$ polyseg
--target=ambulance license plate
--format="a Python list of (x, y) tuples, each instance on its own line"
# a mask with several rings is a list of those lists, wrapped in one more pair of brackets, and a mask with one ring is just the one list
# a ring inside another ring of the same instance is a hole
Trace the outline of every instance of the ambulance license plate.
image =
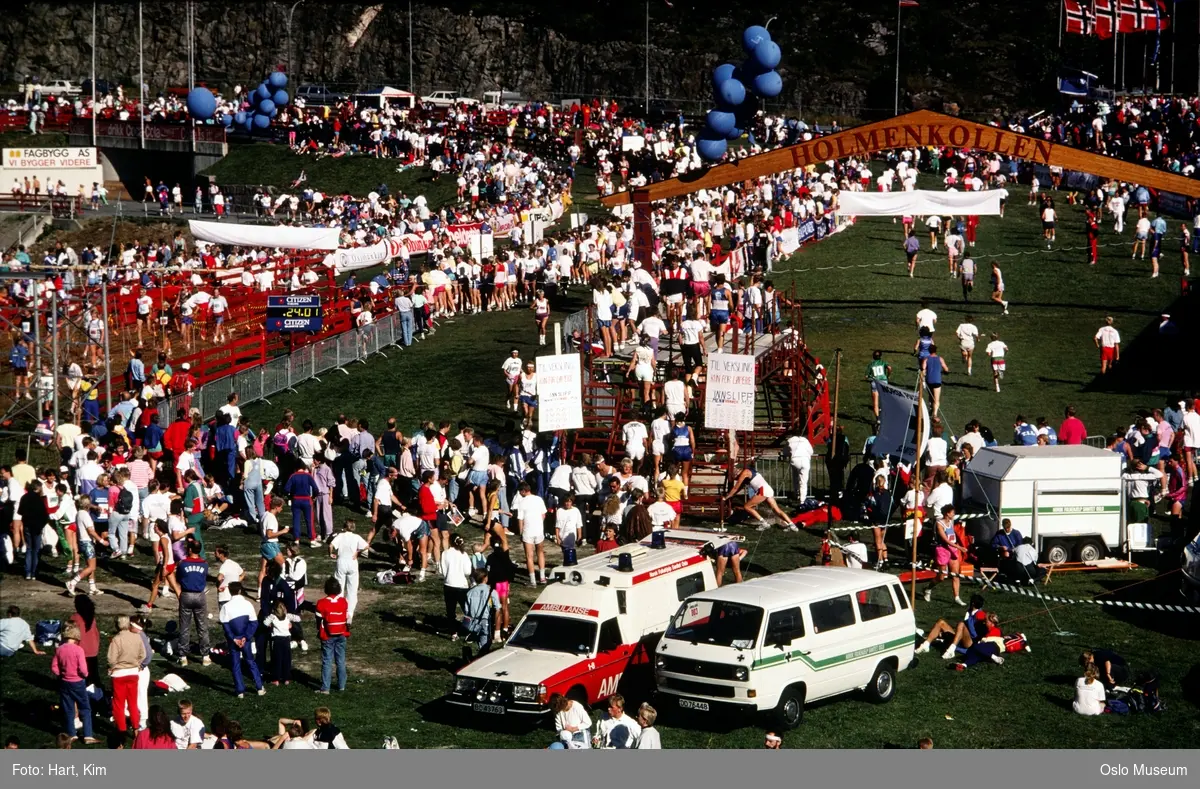
[(473, 711), (478, 712), (502, 715), (507, 711), (503, 705), (499, 705), (480, 703), (473, 703)]
[(679, 707), (686, 709), (692, 709), (705, 712), (709, 711), (710, 707), (708, 702), (698, 701), (685, 698), (679, 698)]

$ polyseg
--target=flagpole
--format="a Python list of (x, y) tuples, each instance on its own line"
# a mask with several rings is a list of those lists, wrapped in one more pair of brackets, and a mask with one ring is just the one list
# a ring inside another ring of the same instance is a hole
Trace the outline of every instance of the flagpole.
[(97, 102), (96, 69), (96, 36), (97, 14), (97, 4), (94, 0), (92, 12), (92, 27), (91, 44), (92, 48), (91, 69), (91, 110), (92, 144), (97, 146)]
[(647, 0), (646, 5), (645, 28), (645, 110), (648, 116), (649, 112), (650, 96), (650, 0)]
[(1060, 0), (1059, 7), (1058, 36), (1058, 46), (1061, 50), (1063, 42), (1063, 27), (1064, 29), (1063, 18), (1065, 0)]
[(1175, 21), (1177, 18), (1177, 0), (1173, 0), (1172, 5), (1171, 49), (1171, 62), (1169, 82), (1170, 82), (1170, 91), (1173, 95), (1175, 91), (1174, 81), (1175, 71), (1175, 62), (1176, 50), (1175, 43), (1176, 35)]
[(897, 14), (896, 47), (895, 84), (894, 107), (894, 115), (899, 116), (900, 73), (900, 55), (901, 33), (901, 15), (903, 6), (900, 0), (897, 0)]
[(144, 131), (145, 121), (145, 115), (144, 92), (145, 88), (144, 77), (143, 36), (143, 29), (142, 4), (139, 0), (138, 7), (138, 11), (139, 29), (138, 33), (139, 49), (139, 107), (140, 141), (141, 146), (144, 150), (145, 142), (145, 135)]

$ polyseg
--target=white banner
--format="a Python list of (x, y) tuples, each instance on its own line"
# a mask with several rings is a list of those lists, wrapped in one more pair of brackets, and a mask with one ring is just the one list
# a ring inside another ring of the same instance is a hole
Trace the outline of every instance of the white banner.
[(752, 431), (754, 427), (756, 385), (755, 380), (755, 357), (751, 355), (731, 354), (716, 352), (709, 354), (706, 375), (705, 416), (705, 428), (741, 431)]
[[(915, 391), (904, 390), (887, 384), (879, 384), (880, 416), (880, 427), (871, 451), (876, 455), (898, 457), (905, 463), (913, 463), (916, 454), (917, 396)], [(930, 436), (930, 419), (928, 409), (923, 399), (920, 404), (921, 410), (922, 430), (921, 443), (923, 447)]]
[(579, 429), (583, 427), (582, 398), (582, 381), (580, 356), (575, 354), (536, 356), (538, 432)]
[(199, 240), (220, 244), (287, 249), (314, 249), (337, 250), (339, 245), (340, 228), (307, 228), (232, 224), (224, 222), (189, 220), (190, 231)]
[(79, 169), (96, 167), (98, 163), (95, 147), (57, 147), (49, 148), (23, 147), (23, 148), (3, 148), (3, 160), (5, 168), (30, 170), (43, 169)]
[(974, 192), (920, 190), (888, 192), (854, 192), (846, 190), (839, 194), (839, 213), (850, 216), (900, 216), (949, 215), (999, 215), (1001, 193), (997, 190)]

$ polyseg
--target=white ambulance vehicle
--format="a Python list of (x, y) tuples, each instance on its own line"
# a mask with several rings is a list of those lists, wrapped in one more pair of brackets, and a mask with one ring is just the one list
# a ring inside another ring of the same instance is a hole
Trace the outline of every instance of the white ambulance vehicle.
[(913, 665), (916, 630), (914, 616), (896, 577), (868, 570), (833, 567), (806, 567), (727, 586), (691, 597), (680, 607), (658, 645), (655, 658), (655, 674), (661, 710), (669, 706), (696, 713), (773, 711), (778, 726), (791, 729), (801, 722), (805, 703), (862, 689), (873, 702), (888, 702), (895, 693), (896, 673)]
[(547, 713), (550, 694), (560, 693), (589, 706), (616, 693), (623, 675), (632, 667), (643, 666), (649, 676), (655, 644), (683, 600), (717, 588), (712, 562), (700, 553), (705, 544), (717, 547), (741, 537), (702, 531), (668, 530), (663, 548), (652, 548), (650, 539), (580, 560), (576, 566), (555, 568), (551, 581), (502, 647), (484, 655), (458, 672), (454, 687), (445, 701), (486, 716), (531, 717)]

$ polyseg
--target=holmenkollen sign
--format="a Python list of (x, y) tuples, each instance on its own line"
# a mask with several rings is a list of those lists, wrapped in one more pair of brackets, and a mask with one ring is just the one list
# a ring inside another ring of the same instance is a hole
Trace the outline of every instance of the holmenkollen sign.
[(952, 118), (924, 123), (904, 122), (902, 118), (893, 123), (849, 131), (795, 145), (789, 148), (796, 167), (889, 149), (931, 146), (990, 151), (1042, 164), (1048, 164), (1054, 147), (1051, 142), (1014, 133), (1000, 128), (958, 121)]
[(5, 148), (3, 156), (4, 167), (10, 169), (73, 169), (97, 167), (96, 147), (52, 147), (42, 148), (28, 147), (26, 148)]

